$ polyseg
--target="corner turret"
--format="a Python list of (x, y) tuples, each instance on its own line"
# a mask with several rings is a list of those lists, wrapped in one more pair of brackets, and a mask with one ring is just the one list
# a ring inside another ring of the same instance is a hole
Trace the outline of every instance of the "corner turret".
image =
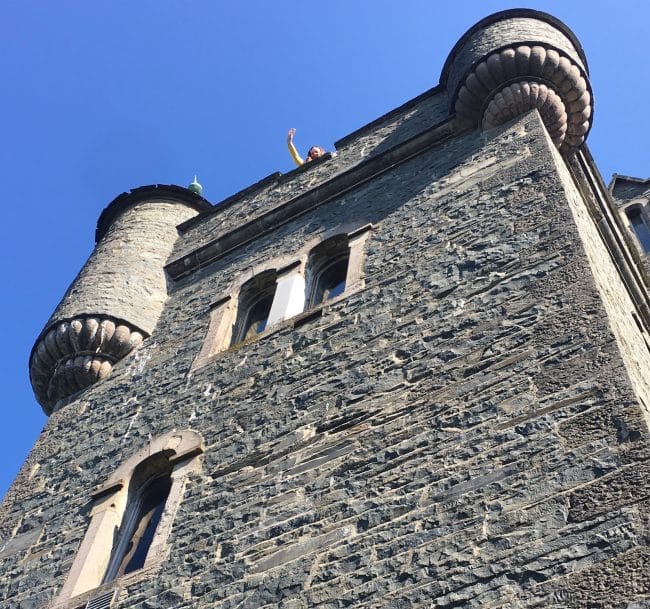
[(593, 99), (584, 52), (575, 36), (566, 25), (548, 14), (528, 9), (515, 9), (496, 13), (474, 25), (456, 44), (445, 63), (440, 82), (446, 83), (449, 94), (450, 111), (455, 111), (458, 121), (468, 127), (480, 126), (487, 129), (500, 125), (533, 108), (537, 108), (556, 147), (569, 154), (583, 143), (591, 126)]
[(177, 186), (154, 185), (138, 188), (118, 196), (102, 213), (98, 221), (95, 250), (70, 287), (37, 340), (30, 356), (30, 377), (36, 397), (48, 415), (54, 410), (58, 401), (86, 388), (109, 374), (114, 364), (138, 346), (154, 329), (167, 297), (167, 284), (164, 268), (178, 235), (176, 226), (212, 206), (198, 194)]

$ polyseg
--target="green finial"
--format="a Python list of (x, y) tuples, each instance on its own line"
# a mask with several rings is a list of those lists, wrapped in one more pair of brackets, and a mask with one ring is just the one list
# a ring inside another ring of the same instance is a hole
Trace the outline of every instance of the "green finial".
[(193, 182), (188, 186), (189, 190), (200, 196), (202, 196), (202, 192), (203, 190), (202, 185), (197, 181), (197, 177), (195, 174)]

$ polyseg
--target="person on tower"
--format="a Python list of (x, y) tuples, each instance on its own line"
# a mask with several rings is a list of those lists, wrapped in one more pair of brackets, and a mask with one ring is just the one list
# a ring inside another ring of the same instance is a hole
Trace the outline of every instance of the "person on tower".
[(295, 128), (291, 128), (288, 133), (287, 138), (287, 143), (289, 151), (296, 165), (300, 166), (307, 162), (317, 159), (325, 154), (325, 150), (319, 146), (313, 146), (309, 149), (306, 160), (303, 160), (299, 154), (293, 142), (293, 140), (296, 130)]

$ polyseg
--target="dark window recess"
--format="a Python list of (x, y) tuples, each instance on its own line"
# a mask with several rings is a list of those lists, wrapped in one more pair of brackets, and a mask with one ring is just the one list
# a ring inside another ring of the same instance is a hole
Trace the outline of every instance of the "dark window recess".
[(132, 534), (122, 563), (120, 571), (126, 574), (141, 568), (144, 564), (149, 549), (153, 541), (155, 532), (160, 521), (171, 486), (171, 479), (163, 478), (155, 481), (144, 490), (142, 501), (136, 517)]
[(250, 306), (247, 313), (239, 333), (238, 343), (246, 339), (261, 333), (265, 330), (273, 301), (274, 293), (264, 295)]
[(634, 208), (626, 210), (626, 214), (629, 220), (636, 237), (639, 242), (644, 253), (650, 252), (650, 230), (645, 222), (640, 208), (634, 206)]
[(311, 305), (314, 306), (318, 304), (332, 299), (342, 294), (345, 289), (348, 264), (348, 258), (346, 257), (333, 262), (322, 270), (317, 277), (313, 293)]
[(171, 487), (171, 479), (168, 474), (148, 482), (135, 492), (129, 500), (122, 521), (114, 549), (105, 577), (103, 582), (109, 582), (123, 575), (137, 570), (143, 567), (149, 550), (155, 537), (156, 530), (160, 522)]
[(346, 288), (346, 283), (349, 261), (349, 248), (347, 235), (339, 235), (321, 243), (311, 251), (307, 265), (308, 307), (313, 307), (319, 304), (333, 299), (343, 294)]
[(232, 340), (233, 345), (262, 333), (266, 328), (276, 289), (276, 273), (273, 269), (262, 273), (245, 283), (239, 293), (237, 318), (233, 329)]

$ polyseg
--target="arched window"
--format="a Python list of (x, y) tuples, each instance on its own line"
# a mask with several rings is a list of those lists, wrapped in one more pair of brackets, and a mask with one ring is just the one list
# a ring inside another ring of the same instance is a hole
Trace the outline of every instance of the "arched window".
[(347, 235), (340, 235), (327, 240), (320, 244), (310, 252), (307, 268), (308, 276), (308, 307), (312, 307), (337, 297), (344, 293), (346, 287), (350, 254)]
[[(368, 224), (347, 233), (342, 233), (326, 239), (314, 247), (312, 241), (294, 255), (275, 259), (276, 268), (259, 273), (230, 294), (223, 295), (209, 307), (210, 319), (206, 335), (200, 350), (192, 364), (193, 370), (204, 366), (217, 354), (254, 337), (285, 321), (321, 304), (363, 289), (364, 245), (370, 234), (373, 225)], [(284, 263), (291, 260), (289, 264), (281, 267), (280, 260)]]
[(261, 273), (244, 284), (240, 290), (237, 317), (232, 335), (232, 344), (236, 344), (263, 332), (266, 328), (276, 289), (276, 273), (273, 269)]
[(646, 253), (650, 252), (650, 230), (647, 225), (641, 207), (635, 205), (635, 206), (626, 208), (625, 212), (631, 227), (641, 247), (642, 252)]
[(104, 583), (143, 567), (161, 518), (172, 484), (170, 463), (163, 453), (159, 453), (139, 464), (130, 481), (126, 507), (104, 579)]
[(184, 484), (188, 474), (199, 469), (199, 456), (204, 450), (200, 433), (188, 430), (169, 432), (153, 440), (116, 469), (107, 481), (98, 488), (93, 495), (90, 523), (76, 555), (65, 583), (58, 596), (57, 603), (73, 598), (80, 603), (99, 592), (103, 593), (115, 579), (125, 576), (137, 577), (138, 572), (145, 573), (163, 561), (167, 553), (167, 540), (182, 497)]

